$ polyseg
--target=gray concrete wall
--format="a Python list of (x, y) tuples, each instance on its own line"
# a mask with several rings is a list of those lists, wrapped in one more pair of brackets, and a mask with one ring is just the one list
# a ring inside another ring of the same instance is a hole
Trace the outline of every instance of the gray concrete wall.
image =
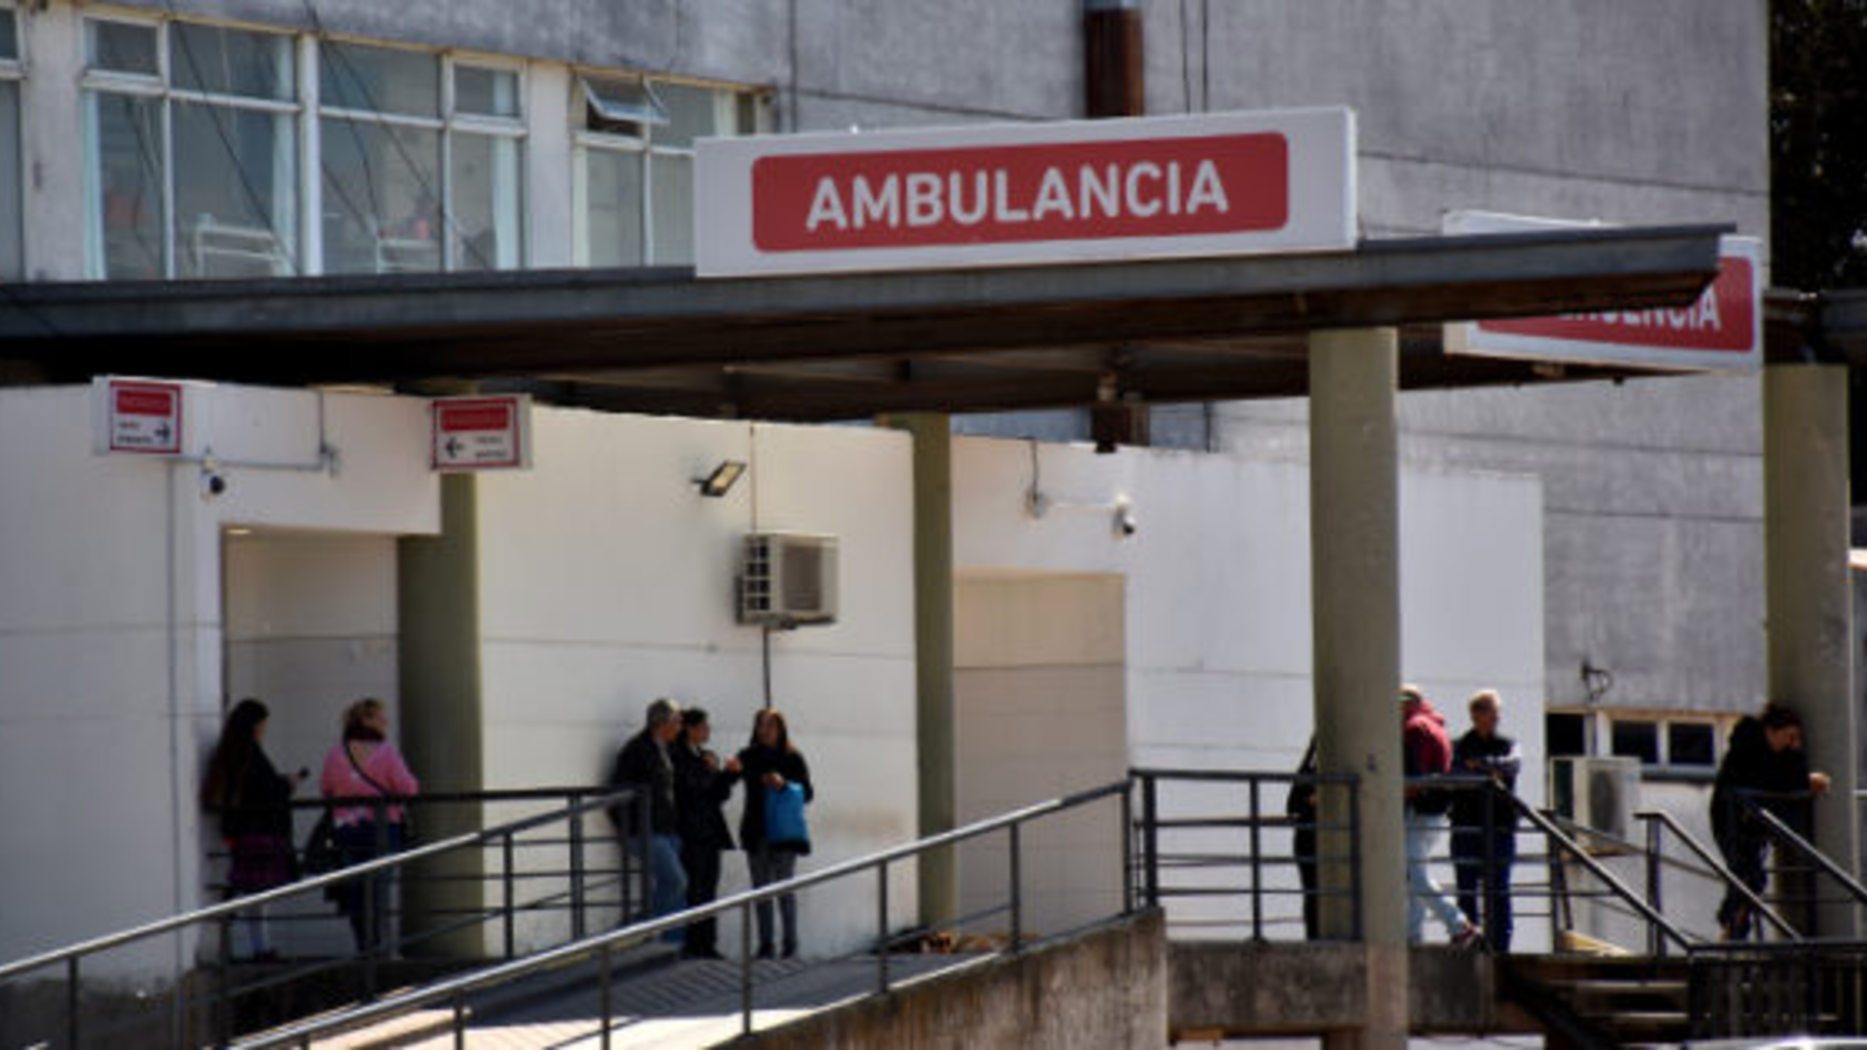
[[(995, 960), (742, 1039), (734, 1045), (815, 1050), (879, 1047), (1019, 1047), (1036, 1050), (1094, 1047), (1165, 1047), (1168, 1033), (1168, 949), (1161, 912), (1149, 912), (1047, 947)], [(1089, 988), (1100, 994), (1079, 994)]]

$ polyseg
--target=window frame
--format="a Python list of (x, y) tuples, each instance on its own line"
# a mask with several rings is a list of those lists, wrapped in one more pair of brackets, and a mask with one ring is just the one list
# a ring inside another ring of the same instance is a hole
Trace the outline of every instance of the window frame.
[[(80, 35), (85, 52), (78, 83), (86, 122), (90, 120), (92, 95), (103, 94), (126, 95), (157, 100), (160, 107), (161, 151), (160, 187), (162, 280), (190, 279), (180, 274), (175, 218), (174, 107), (176, 103), (291, 117), (294, 158), (292, 219), (284, 230), (268, 228), (275, 237), (290, 237), (289, 250), (281, 253), (289, 277), (313, 272), (303, 219), (312, 202), (305, 189), (308, 161), (301, 129), (307, 110), (302, 50), (298, 46), (299, 34), (272, 27), (205, 19), (183, 19), (109, 9), (81, 14)], [(284, 41), (294, 63), (291, 101), (176, 87), (174, 81), (171, 27), (178, 23), (269, 37)], [(93, 68), (88, 53), (90, 26), (94, 23), (130, 25), (154, 30), (157, 75)], [(84, 263), (87, 278), (110, 280), (103, 257), (93, 258), (87, 235)], [(92, 166), (87, 141), (85, 207), (88, 214), (93, 205)]]
[[(12, 0), (0, 0), (0, 18), (10, 22), (14, 31), (15, 51), (12, 56), (0, 56), (0, 82), (19, 85), (15, 90), (18, 107), (14, 152), (19, 168), (14, 174), (19, 194), (14, 204), (18, 210), (19, 234), (15, 248), (19, 265), (19, 278), (26, 273), (28, 260), (26, 218), (26, 121), (24, 84), (27, 78), (29, 59), (27, 34), (16, 3)], [(14, 280), (18, 277), (0, 277), (4, 280)]]

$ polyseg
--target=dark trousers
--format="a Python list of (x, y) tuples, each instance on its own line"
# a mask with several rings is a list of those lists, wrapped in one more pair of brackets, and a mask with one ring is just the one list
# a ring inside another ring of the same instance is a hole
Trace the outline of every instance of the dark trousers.
[[(1455, 831), (1452, 837), (1452, 852), (1457, 882), (1457, 901), (1461, 911), (1469, 921), (1482, 926), (1488, 942), (1495, 951), (1509, 952), (1513, 929), (1512, 906), (1510, 892), (1511, 869), (1515, 859), (1515, 835), (1499, 830), (1488, 835), (1483, 831)], [(1479, 898), (1482, 886), (1484, 900), (1482, 913)], [(1486, 839), (1490, 840), (1488, 857)]]
[[(1767, 862), (1769, 840), (1757, 824), (1738, 814), (1733, 814), (1714, 827), (1714, 838), (1726, 865), (1742, 884), (1760, 897), (1767, 885)], [(1728, 889), (1716, 916), (1730, 939), (1742, 939), (1747, 936), (1752, 919), (1749, 903), (1736, 889)]]
[[(687, 875), (686, 903), (689, 908), (708, 904), (716, 899), (721, 872), (721, 850), (711, 846), (694, 846), (683, 843), (681, 859)], [(685, 946), (688, 954), (710, 954), (717, 950), (717, 921), (713, 918), (706, 918), (693, 922), (686, 930)]]
[(1320, 934), (1318, 889), (1319, 881), (1317, 854), (1317, 831), (1314, 826), (1297, 827), (1293, 835), (1293, 848), (1303, 893), (1302, 913), (1306, 939), (1317, 940)]
[[(385, 942), (391, 919), (390, 892), (393, 876), (385, 871), (341, 882), (330, 889), (330, 895), (349, 922), (357, 949), (360, 953), (379, 949)], [(364, 821), (356, 824), (340, 826), (335, 829), (341, 864), (347, 866), (363, 863), (400, 850), (403, 844), (403, 827), (394, 822), (381, 829), (372, 821)]]

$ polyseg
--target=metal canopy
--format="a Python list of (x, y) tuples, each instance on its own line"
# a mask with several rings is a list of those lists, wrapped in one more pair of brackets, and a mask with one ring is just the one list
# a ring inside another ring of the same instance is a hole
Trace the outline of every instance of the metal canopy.
[(852, 418), (906, 410), (974, 411), (1081, 405), (1114, 397), (1162, 402), (1301, 395), (1307, 391), (1307, 330), (1390, 325), (1403, 329), (1401, 385), (1412, 388), (1519, 383), (1626, 373), (1445, 356), (1438, 325), (1453, 320), (1688, 303), (1716, 276), (1720, 226), (1574, 230), (1365, 242), (1356, 252), (916, 273), (698, 280), (686, 269), (572, 270), (191, 282), (0, 285), (0, 382), (71, 382), (107, 372), (294, 385), (473, 379), (523, 386), (557, 402), (631, 411), (804, 420)]

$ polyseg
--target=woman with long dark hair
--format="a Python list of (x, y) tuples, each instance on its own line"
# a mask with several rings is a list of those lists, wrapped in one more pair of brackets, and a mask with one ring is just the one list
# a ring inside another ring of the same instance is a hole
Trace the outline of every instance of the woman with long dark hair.
[[(807, 804), (814, 796), (808, 764), (790, 739), (784, 715), (773, 707), (759, 711), (748, 746), (737, 757), (746, 790), (740, 829), (740, 844), (747, 854), (751, 882), (755, 888), (786, 880), (794, 876), (797, 857), (811, 852), (808, 837), (781, 838), (767, 827), (768, 798), (795, 786)], [(783, 927), (783, 955), (788, 958), (796, 956), (798, 949), (796, 898), (788, 893), (779, 898)], [(759, 958), (773, 957), (773, 914), (769, 900), (756, 904)]]
[[(306, 775), (303, 771), (290, 777), (278, 774), (262, 747), (270, 710), (258, 699), (246, 698), (235, 705), (227, 718), (207, 768), (200, 795), (202, 808), (218, 818), (221, 834), (230, 856), (227, 884), (230, 897), (251, 894), (288, 883), (295, 875), (289, 798)], [(245, 918), (250, 954), (255, 960), (268, 961), (277, 958), (269, 942), (263, 908), (255, 907)]]
[[(349, 800), (351, 804), (335, 806), (331, 812), (341, 862), (346, 868), (401, 849), (405, 838), (403, 806), (370, 801), (384, 796), (409, 797), (418, 794), (420, 785), (389, 738), (386, 706), (376, 698), (364, 698), (350, 705), (344, 713), (342, 738), (327, 755), (319, 783), (326, 800)], [(389, 878), (374, 874), (360, 881), (354, 879), (334, 886), (336, 903), (350, 922), (358, 951), (376, 950), (383, 942), (388, 925)]]

